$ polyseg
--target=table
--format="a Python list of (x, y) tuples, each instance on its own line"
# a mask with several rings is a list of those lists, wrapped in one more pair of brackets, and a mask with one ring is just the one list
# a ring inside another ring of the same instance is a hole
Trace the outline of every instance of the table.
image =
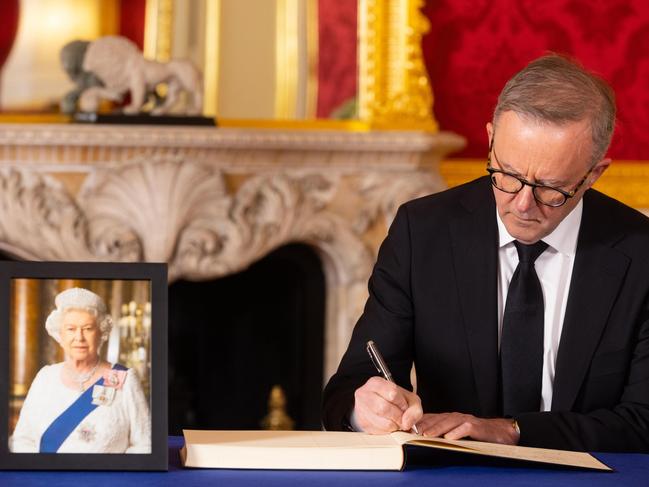
[(413, 448), (407, 450), (409, 464), (403, 472), (360, 472), (227, 470), (183, 469), (179, 462), (178, 451), (183, 442), (182, 437), (169, 437), (169, 472), (40, 472), (36, 471), (0, 472), (0, 487), (31, 487), (35, 486), (52, 487), (129, 487), (168, 486), (172, 487), (233, 486), (239, 487), (269, 485), (302, 485), (330, 487), (337, 486), (370, 487), (438, 485), (443, 486), (531, 486), (550, 485), (554, 487), (567, 486), (616, 486), (649, 485), (649, 454), (595, 454), (599, 459), (617, 471), (611, 473), (584, 471), (547, 466), (524, 464), (502, 460)]

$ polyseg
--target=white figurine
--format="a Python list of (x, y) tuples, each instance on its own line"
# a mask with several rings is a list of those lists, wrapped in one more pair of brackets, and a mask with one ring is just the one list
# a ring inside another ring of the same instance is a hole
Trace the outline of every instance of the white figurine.
[(158, 84), (167, 83), (167, 93), (163, 103), (151, 110), (151, 114), (156, 115), (168, 113), (178, 100), (181, 91), (185, 91), (188, 96), (185, 114), (198, 115), (202, 112), (203, 94), (202, 76), (196, 67), (188, 60), (174, 60), (164, 63), (145, 59), (135, 44), (126, 38), (118, 36), (104, 36), (88, 44), (83, 63), (83, 70), (94, 74), (105, 85), (90, 87), (82, 92), (79, 99), (79, 107), (82, 112), (97, 112), (101, 98), (120, 102), (125, 94), (130, 91), (131, 101), (123, 110), (128, 114), (139, 113), (149, 94), (153, 92)]

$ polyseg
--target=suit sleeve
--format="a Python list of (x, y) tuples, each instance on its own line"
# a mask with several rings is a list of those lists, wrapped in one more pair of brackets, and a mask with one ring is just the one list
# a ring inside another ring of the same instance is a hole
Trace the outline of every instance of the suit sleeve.
[(354, 391), (377, 373), (366, 351), (366, 342), (371, 339), (376, 343), (390, 369), (395, 380), (400, 386), (412, 390), (410, 382), (410, 373), (413, 357), (413, 309), (411, 295), (411, 258), (409, 222), (406, 208), (402, 206), (399, 210), (385, 240), (381, 245), (376, 263), (369, 281), (369, 297), (362, 315), (354, 329), (350, 343), (337, 371), (332, 377), (324, 390), (323, 401), (323, 424), (326, 430), (347, 430), (347, 418), (354, 405)]
[(644, 312), (640, 319), (635, 346), (626, 383), (619, 403), (610, 409), (598, 409), (588, 413), (568, 412), (554, 412), (526, 413), (516, 417), (521, 431), (519, 445), (528, 446), (585, 451), (649, 452), (649, 302), (645, 302)]

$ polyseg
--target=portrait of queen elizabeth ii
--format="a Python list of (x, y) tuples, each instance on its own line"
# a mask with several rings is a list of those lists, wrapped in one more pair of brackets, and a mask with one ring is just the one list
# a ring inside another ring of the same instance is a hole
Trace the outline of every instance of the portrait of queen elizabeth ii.
[(48, 333), (63, 349), (64, 361), (40, 368), (32, 382), (19, 415), (17, 423), (9, 442), (10, 450), (15, 453), (135, 453), (146, 454), (151, 452), (151, 424), (149, 407), (136, 372), (117, 363), (111, 364), (100, 357), (101, 346), (107, 341), (113, 322), (102, 297), (86, 289), (75, 287), (59, 293), (55, 299), (55, 308), (46, 319), (45, 326)]

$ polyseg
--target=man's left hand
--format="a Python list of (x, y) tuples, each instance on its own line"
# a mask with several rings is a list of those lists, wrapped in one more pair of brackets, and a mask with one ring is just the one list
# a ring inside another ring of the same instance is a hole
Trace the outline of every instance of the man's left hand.
[(425, 414), (416, 425), (423, 436), (441, 437), (454, 440), (469, 437), (475, 440), (502, 444), (517, 445), (520, 436), (514, 427), (511, 419), (498, 418), (486, 419), (460, 413), (443, 413), (439, 414)]

